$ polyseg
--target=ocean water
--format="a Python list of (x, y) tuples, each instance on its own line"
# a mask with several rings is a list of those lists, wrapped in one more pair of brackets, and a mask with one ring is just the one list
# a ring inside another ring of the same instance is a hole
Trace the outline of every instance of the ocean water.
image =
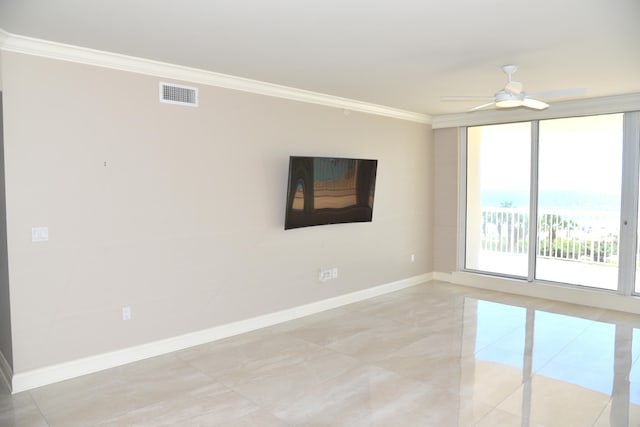
[[(620, 210), (620, 193), (614, 193), (590, 192), (580, 191), (552, 191), (540, 193), (538, 202), (539, 208), (546, 209), (610, 212)], [(481, 193), (481, 207), (504, 207), (510, 203), (510, 207), (519, 208), (529, 207), (529, 196), (527, 193), (514, 191), (486, 191)]]

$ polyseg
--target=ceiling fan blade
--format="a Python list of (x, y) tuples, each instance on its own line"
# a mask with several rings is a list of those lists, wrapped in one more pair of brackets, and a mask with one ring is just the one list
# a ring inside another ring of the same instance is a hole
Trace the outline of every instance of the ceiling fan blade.
[(495, 105), (495, 102), (494, 101), (474, 107), (467, 111), (475, 111), (483, 109), (487, 107)]
[(548, 108), (549, 106), (550, 105), (546, 103), (535, 99), (529, 98), (525, 98), (524, 97), (522, 106), (529, 108), (538, 110), (542, 110)]
[(442, 96), (440, 101), (476, 101), (480, 100), (488, 102), (472, 108), (468, 111), (476, 111), (491, 107), (498, 109), (509, 109), (513, 108), (524, 107), (536, 110), (544, 110), (550, 106), (539, 99), (568, 98), (580, 96), (586, 94), (587, 90), (584, 88), (564, 89), (544, 91), (532, 93), (525, 93), (523, 89), (523, 84), (512, 79), (513, 74), (517, 71), (518, 67), (514, 65), (504, 65), (502, 68), (508, 78), (505, 87), (497, 92), (492, 96)]
[(527, 95), (536, 98), (545, 98), (543, 99), (558, 98), (569, 97), (585, 95), (587, 93), (587, 89), (583, 88), (574, 88), (572, 89), (564, 89), (544, 91), (532, 93), (527, 93)]
[(495, 97), (491, 96), (442, 96), (444, 97), (440, 97), (441, 101), (470, 101), (487, 100), (492, 99)]

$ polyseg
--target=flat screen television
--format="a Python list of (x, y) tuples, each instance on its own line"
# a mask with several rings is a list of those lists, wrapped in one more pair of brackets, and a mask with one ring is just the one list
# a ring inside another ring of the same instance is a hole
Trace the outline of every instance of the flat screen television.
[(285, 219), (285, 230), (304, 227), (331, 224), (355, 222), (371, 222), (373, 210), (377, 164), (378, 160), (343, 158), (291, 156), (289, 162), (288, 186)]

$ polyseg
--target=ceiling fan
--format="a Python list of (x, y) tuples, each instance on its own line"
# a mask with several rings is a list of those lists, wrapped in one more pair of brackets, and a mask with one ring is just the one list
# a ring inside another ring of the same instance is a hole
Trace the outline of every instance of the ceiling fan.
[(501, 68), (508, 77), (508, 81), (504, 88), (495, 93), (493, 96), (450, 96), (442, 97), (441, 100), (446, 101), (462, 101), (485, 100), (491, 100), (491, 101), (472, 108), (468, 111), (474, 111), (493, 106), (498, 109), (506, 109), (518, 107), (523, 107), (538, 110), (543, 110), (550, 106), (537, 98), (545, 99), (569, 97), (582, 95), (586, 93), (586, 89), (582, 88), (578, 89), (566, 89), (538, 92), (529, 94), (524, 92), (522, 83), (513, 80), (512, 76), (518, 69), (516, 65), (505, 65)]

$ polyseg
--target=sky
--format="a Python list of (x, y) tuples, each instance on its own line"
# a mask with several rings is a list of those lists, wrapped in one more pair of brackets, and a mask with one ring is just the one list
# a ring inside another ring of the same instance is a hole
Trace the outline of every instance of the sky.
[[(539, 170), (539, 191), (580, 191), (606, 193), (620, 193), (622, 156), (622, 114), (607, 115), (547, 120), (540, 121)], [(528, 191), (530, 176), (530, 157), (531, 123), (525, 122), (502, 125), (483, 126), (482, 130), (480, 179), (483, 190)]]

